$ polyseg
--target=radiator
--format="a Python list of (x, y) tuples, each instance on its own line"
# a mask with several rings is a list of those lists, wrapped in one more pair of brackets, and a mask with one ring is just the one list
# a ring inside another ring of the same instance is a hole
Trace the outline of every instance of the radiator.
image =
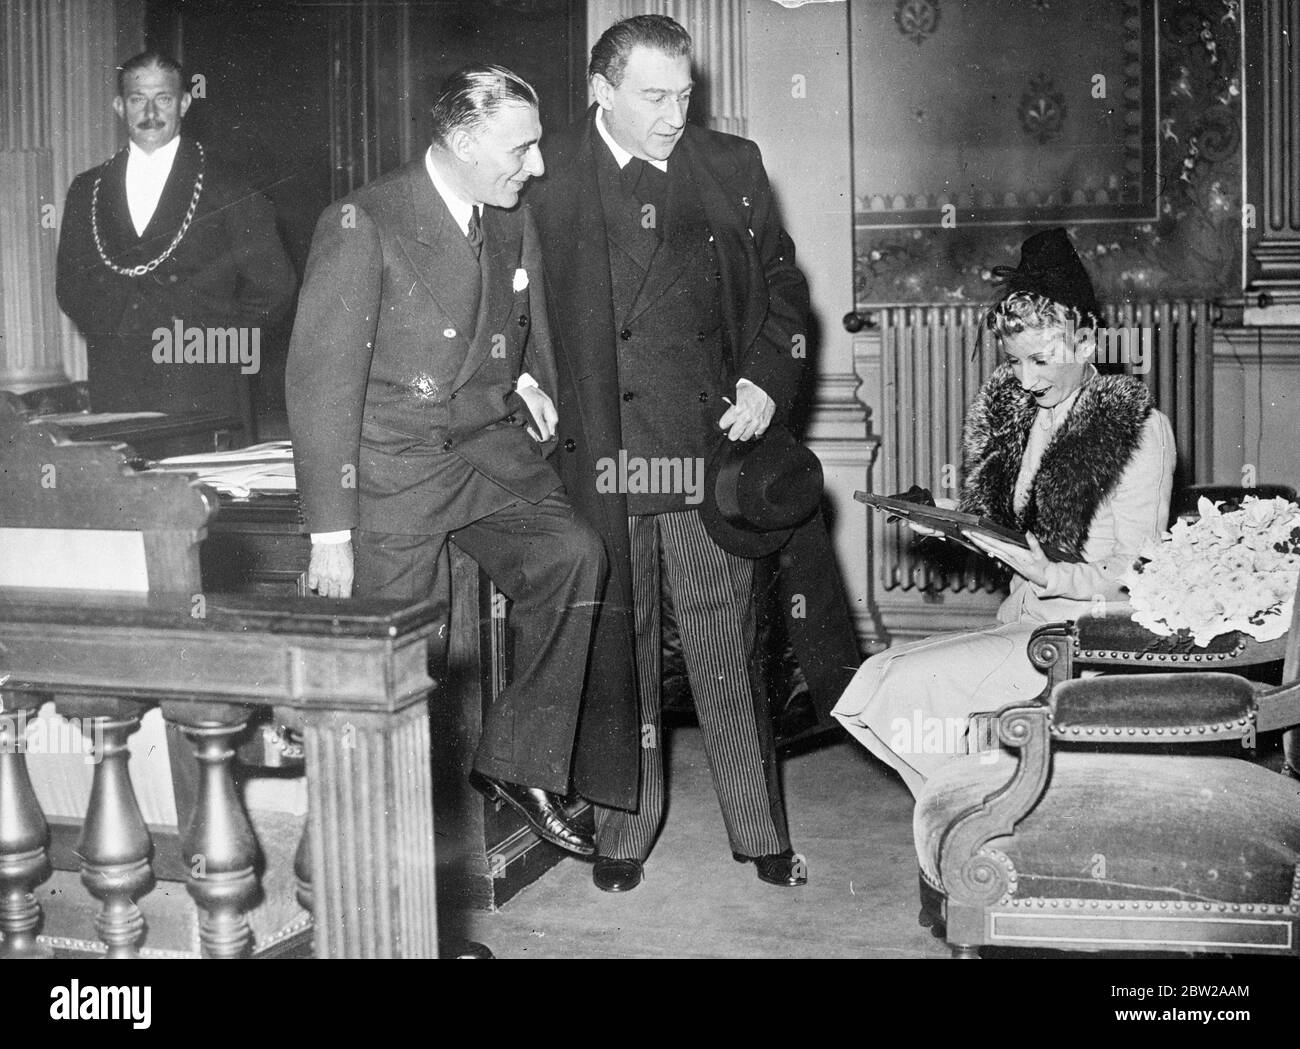
[[(879, 491), (890, 495), (916, 484), (929, 489), (937, 496), (957, 497), (960, 481), (962, 423), (966, 408), (997, 364), (996, 341), (982, 330), (984, 306), (944, 305), (886, 305), (868, 308), (880, 332), (881, 364)], [(1212, 462), (1210, 442), (1213, 411), (1211, 306), (1205, 302), (1175, 301), (1104, 308), (1111, 334), (1099, 347), (1099, 353), (1142, 378), (1173, 425), (1179, 455), (1175, 486), (1209, 480)], [(941, 559), (915, 546), (913, 534), (876, 516), (873, 528), (877, 584), (882, 590), (994, 590), (1002, 578), (988, 559), (945, 556)]]

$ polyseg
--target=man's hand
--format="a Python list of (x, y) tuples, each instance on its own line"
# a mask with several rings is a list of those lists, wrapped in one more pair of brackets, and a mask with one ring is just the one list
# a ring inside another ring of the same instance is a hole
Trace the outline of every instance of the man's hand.
[(308, 575), (308, 587), (322, 597), (347, 598), (351, 596), (354, 568), (352, 544), (348, 541), (312, 544)]
[(516, 392), (527, 404), (535, 425), (527, 426), (527, 431), (534, 440), (544, 442), (554, 437), (558, 420), (558, 414), (549, 396), (538, 387), (521, 385)]
[(719, 421), (720, 428), (728, 431), (728, 439), (746, 441), (762, 435), (769, 427), (775, 413), (776, 404), (761, 388), (750, 382), (737, 382), (736, 397)]

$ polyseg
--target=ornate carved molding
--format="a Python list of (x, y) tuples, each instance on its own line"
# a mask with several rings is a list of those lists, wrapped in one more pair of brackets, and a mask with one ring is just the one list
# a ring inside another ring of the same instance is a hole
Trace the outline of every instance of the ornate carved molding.
[(1256, 207), (1255, 226), (1248, 238), (1247, 274), (1248, 292), (1265, 294), (1268, 302), (1300, 304), (1300, 75), (1294, 53), (1300, 42), (1300, 0), (1260, 0), (1247, 6), (1246, 52), (1249, 72), (1246, 104), (1248, 116), (1247, 141), (1249, 200)]
[(1037, 703), (1008, 705), (1000, 713), (998, 724), (1000, 743), (1020, 752), (1012, 775), (1008, 782), (954, 818), (944, 834), (939, 860), (940, 876), (951, 906), (980, 907), (996, 902), (1015, 892), (1015, 871), (998, 852), (986, 849), (988, 841), (1011, 834), (1019, 820), (1028, 813), (1042, 793), (1050, 766), (1050, 746), (1047, 708)]

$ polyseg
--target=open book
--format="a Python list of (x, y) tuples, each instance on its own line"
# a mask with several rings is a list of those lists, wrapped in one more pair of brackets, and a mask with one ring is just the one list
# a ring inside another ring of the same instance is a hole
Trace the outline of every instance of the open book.
[[(960, 511), (941, 508), (896, 497), (880, 496), (864, 492), (855, 492), (855, 499), (874, 509), (934, 530), (944, 538), (962, 545), (981, 554), (985, 553), (967, 539), (963, 533), (967, 531), (987, 536), (1026, 549), (1030, 549), (1024, 533), (1000, 525), (987, 518)], [(1077, 554), (1042, 543), (1044, 553), (1052, 562), (1077, 563), (1082, 560)]]

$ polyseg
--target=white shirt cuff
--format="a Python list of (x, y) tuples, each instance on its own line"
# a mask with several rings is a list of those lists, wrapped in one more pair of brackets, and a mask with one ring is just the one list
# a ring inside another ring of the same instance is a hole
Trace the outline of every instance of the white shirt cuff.
[(322, 533), (311, 533), (311, 541), (313, 545), (320, 544), (328, 544), (346, 542), (351, 539), (351, 529)]
[(515, 387), (516, 392), (526, 388), (539, 388), (539, 385), (533, 377), (527, 372), (522, 372), (519, 376), (516, 382)]

